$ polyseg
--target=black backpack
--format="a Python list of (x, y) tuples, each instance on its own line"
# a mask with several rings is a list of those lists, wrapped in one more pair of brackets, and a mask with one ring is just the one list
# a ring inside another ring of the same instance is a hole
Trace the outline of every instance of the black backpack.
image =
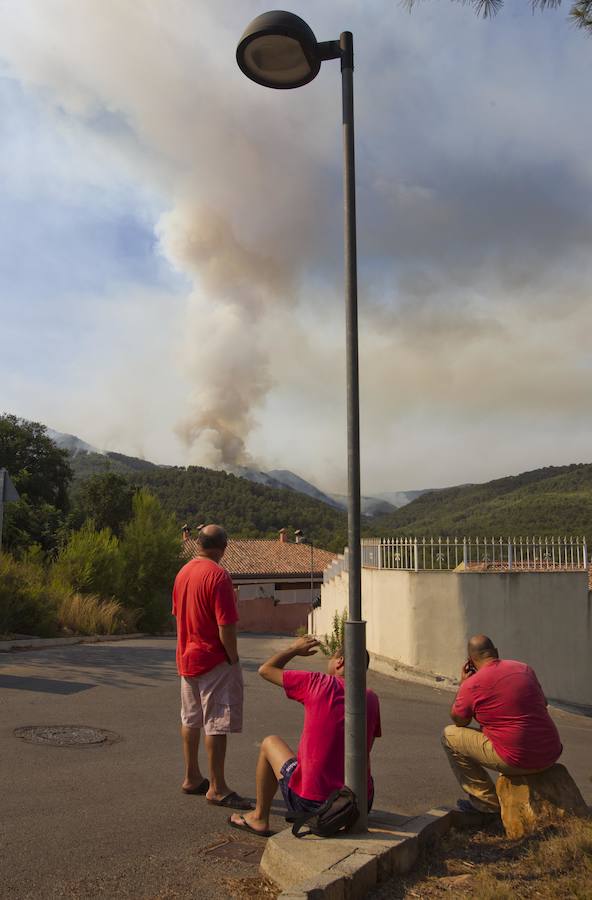
[[(297, 838), (312, 834), (322, 837), (330, 837), (341, 831), (349, 831), (360, 817), (355, 795), (348, 787), (344, 787), (333, 792), (328, 798), (315, 812), (302, 814), (295, 818), (291, 833)], [(309, 828), (303, 833), (299, 832), (306, 824)]]

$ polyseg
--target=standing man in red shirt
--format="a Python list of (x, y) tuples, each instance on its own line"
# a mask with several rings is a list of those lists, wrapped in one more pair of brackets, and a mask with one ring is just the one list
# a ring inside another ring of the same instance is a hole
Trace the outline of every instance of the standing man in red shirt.
[[(304, 705), (304, 725), (297, 753), (278, 735), (268, 736), (262, 740), (256, 774), (257, 800), (255, 810), (247, 815), (234, 814), (229, 819), (230, 826), (264, 836), (270, 836), (269, 818), (272, 801), (279, 784), (288, 812), (297, 815), (316, 811), (334, 791), (344, 787), (345, 663), (343, 649), (338, 649), (328, 661), (327, 673), (292, 670), (284, 670), (285, 665), (296, 656), (312, 656), (320, 643), (313, 637), (307, 636), (299, 639), (285, 651), (278, 653), (262, 664), (258, 673), (269, 682), (283, 688), (287, 697)], [(375, 738), (381, 736), (379, 700), (373, 690), (367, 690), (368, 809), (372, 805), (374, 794), (374, 783), (370, 773), (369, 756)]]
[[(242, 732), (243, 698), (243, 681), (237, 646), (237, 628), (238, 614), (233, 585), (229, 573), (219, 564), (228, 545), (225, 530), (217, 525), (206, 525), (200, 529), (197, 540), (199, 546), (198, 557), (188, 562), (179, 572), (174, 583), (172, 611), (177, 620), (177, 666), (181, 681), (181, 731), (185, 764), (185, 777), (182, 787), (184, 793), (206, 795), (209, 804), (244, 810), (253, 808), (251, 803), (230, 790), (225, 780), (224, 767), (228, 733)], [(198, 753), (201, 728), (204, 732), (209, 765), (209, 781), (201, 775)]]
[[(486, 770), (491, 769), (507, 775), (526, 775), (545, 770), (556, 762), (563, 750), (557, 729), (548, 712), (546, 700), (534, 671), (524, 663), (501, 659), (491, 639), (483, 634), (471, 638), (468, 644), (468, 659), (462, 670), (460, 688), (449, 713), (455, 724), (444, 728), (442, 743), (455, 776), (470, 800), (459, 800), (459, 807), (466, 811), (475, 810), (494, 814), (499, 812), (499, 803), (493, 782)], [(467, 728), (473, 717), (481, 729)]]

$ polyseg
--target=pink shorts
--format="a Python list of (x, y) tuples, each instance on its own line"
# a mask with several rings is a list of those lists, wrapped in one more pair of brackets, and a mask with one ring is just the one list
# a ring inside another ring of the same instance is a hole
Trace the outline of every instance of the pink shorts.
[(208, 735), (212, 735), (241, 732), (243, 715), (243, 679), (240, 663), (231, 665), (225, 661), (203, 675), (189, 677), (181, 676), (181, 721), (184, 726), (202, 729)]

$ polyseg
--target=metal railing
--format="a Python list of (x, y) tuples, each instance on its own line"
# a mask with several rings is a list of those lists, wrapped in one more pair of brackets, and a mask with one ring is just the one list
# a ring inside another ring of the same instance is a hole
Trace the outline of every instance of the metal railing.
[(454, 570), (460, 566), (467, 571), (548, 571), (585, 571), (588, 567), (587, 543), (584, 537), (565, 537), (502, 538), (451, 538), (447, 537), (429, 538), (362, 538), (362, 566), (368, 568), (414, 571), (427, 570)]

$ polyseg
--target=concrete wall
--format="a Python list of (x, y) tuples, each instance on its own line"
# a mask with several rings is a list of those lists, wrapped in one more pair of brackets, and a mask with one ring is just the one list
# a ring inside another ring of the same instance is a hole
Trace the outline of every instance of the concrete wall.
[[(281, 589), (276, 590), (276, 581), (270, 580), (244, 583), (235, 580), (234, 584), (238, 599), (244, 600), (265, 597), (270, 597), (282, 604), (291, 603), (301, 604), (306, 603), (310, 605), (311, 590), (308, 582), (304, 588), (296, 581), (296, 586), (291, 587), (290, 582), (279, 582)], [(321, 582), (313, 582), (313, 595), (320, 596)]]
[(239, 595), (238, 604), (239, 621), (238, 626), (239, 631), (256, 633), (267, 632), (279, 634), (294, 635), (298, 627), (307, 627), (307, 617), (310, 607), (310, 603), (281, 603), (275, 604), (272, 597), (257, 597), (250, 599), (241, 599)]
[[(466, 655), (466, 642), (472, 634), (484, 632), (494, 640), (503, 657), (523, 660), (535, 669), (548, 697), (568, 703), (592, 706), (592, 610), (587, 573), (543, 572), (488, 573), (414, 572), (362, 569), (363, 615), (367, 622), (367, 643), (369, 652), (421, 671), (456, 679)], [(331, 631), (333, 613), (347, 608), (347, 572), (322, 587), (322, 607), (309, 617), (309, 631), (321, 635)]]

